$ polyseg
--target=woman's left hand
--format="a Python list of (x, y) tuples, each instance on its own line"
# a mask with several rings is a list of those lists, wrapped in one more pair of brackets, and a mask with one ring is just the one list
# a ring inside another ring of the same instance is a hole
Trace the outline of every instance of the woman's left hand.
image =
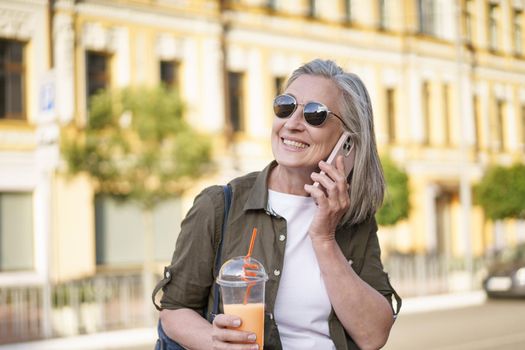
[(309, 234), (312, 241), (319, 240), (334, 240), (336, 227), (348, 209), (350, 204), (350, 200), (348, 191), (349, 185), (346, 180), (342, 156), (338, 156), (336, 160), (336, 165), (334, 166), (322, 161), (319, 163), (319, 167), (325, 174), (315, 172), (311, 174), (311, 180), (319, 182), (320, 186), (317, 187), (312, 185), (307, 184), (303, 187), (314, 199), (318, 205), (318, 209), (309, 228)]

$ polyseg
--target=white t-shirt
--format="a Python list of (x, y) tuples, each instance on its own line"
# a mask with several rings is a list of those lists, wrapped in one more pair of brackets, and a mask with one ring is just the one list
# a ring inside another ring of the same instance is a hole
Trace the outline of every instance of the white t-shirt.
[(275, 303), (274, 315), (279, 331), (282, 344), (285, 350), (305, 349), (320, 350), (336, 350), (329, 334), (328, 318), (331, 311), (331, 306), (312, 245), (310, 238), (307, 232), (316, 210), (316, 205), (313, 198), (282, 193), (269, 190), (269, 209), (287, 220), (287, 231), (284, 262), (280, 278), (280, 282)]

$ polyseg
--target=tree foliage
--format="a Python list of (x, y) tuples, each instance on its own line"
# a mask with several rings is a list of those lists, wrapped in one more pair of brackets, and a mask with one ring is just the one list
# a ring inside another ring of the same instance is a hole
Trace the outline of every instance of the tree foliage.
[(113, 91), (106, 90), (94, 96), (90, 102), (89, 117), (85, 127), (67, 130), (62, 139), (61, 149), (70, 173), (86, 172), (95, 180), (98, 192), (136, 200), (143, 205), (150, 208), (160, 201), (174, 194), (180, 193), (195, 178), (211, 167), (211, 145), (206, 139), (191, 128), (183, 118), (183, 105), (177, 93), (162, 87), (154, 88), (129, 88)]
[(492, 220), (499, 220), (509, 218), (525, 219), (525, 164), (515, 164), (509, 167), (495, 166), (488, 169), (481, 181), (474, 189), (475, 198), (475, 202), (482, 207), (487, 217)]
[(386, 192), (385, 199), (382, 206), (376, 214), (376, 218), (379, 225), (389, 226), (395, 224), (399, 221), (408, 217), (409, 213), (409, 198), (408, 175), (400, 168), (394, 164), (392, 160), (388, 158), (383, 158), (382, 162), (386, 184)]

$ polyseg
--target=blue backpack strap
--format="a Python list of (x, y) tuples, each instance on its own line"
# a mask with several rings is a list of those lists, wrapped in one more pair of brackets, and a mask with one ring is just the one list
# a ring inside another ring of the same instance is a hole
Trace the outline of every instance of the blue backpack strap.
[[(223, 220), (220, 238), (219, 242), (218, 249), (215, 259), (215, 271), (219, 272), (222, 262), (221, 256), (222, 254), (223, 238), (226, 230), (228, 217), (231, 204), (232, 194), (231, 186), (228, 184), (223, 186), (224, 196), (224, 207)], [(219, 310), (220, 291), (219, 287), (215, 280), (213, 288), (214, 288), (214, 301), (213, 310), (209, 317), (209, 321), (213, 323), (214, 316), (218, 314)]]

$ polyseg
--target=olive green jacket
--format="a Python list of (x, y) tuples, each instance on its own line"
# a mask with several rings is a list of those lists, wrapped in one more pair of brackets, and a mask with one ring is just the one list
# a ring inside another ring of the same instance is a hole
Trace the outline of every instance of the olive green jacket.
[[(214, 267), (214, 260), (219, 245), (224, 209), (224, 196), (221, 186), (212, 186), (202, 191), (195, 199), (194, 204), (181, 224), (181, 231), (177, 241), (171, 264), (165, 268), (164, 277), (156, 287), (162, 288), (161, 309), (191, 308), (202, 314), (212, 309), (215, 295), (211, 292), (217, 272)], [(261, 172), (255, 172), (233, 180), (230, 184), (232, 189), (232, 200), (224, 237), (222, 252), (222, 262), (237, 256), (245, 255), (248, 251), (253, 228), (257, 227), (258, 233), (252, 256), (263, 264), (269, 276), (266, 286), (266, 304), (264, 349), (282, 349), (277, 325), (273, 317), (273, 312), (283, 264), (287, 234), (287, 225), (285, 219), (267, 210), (268, 196), (267, 179), (271, 168), (276, 165), (274, 161)], [(339, 225), (336, 231), (336, 240), (346, 258), (353, 261), (352, 267), (361, 278), (380, 293), (385, 296), (392, 306), (392, 295), (397, 298), (397, 315), (401, 302), (391, 285), (380, 260), (380, 250), (375, 219), (371, 219), (357, 225), (345, 223)], [(329, 319), (330, 336), (338, 350), (358, 348), (346, 332), (332, 309)]]

